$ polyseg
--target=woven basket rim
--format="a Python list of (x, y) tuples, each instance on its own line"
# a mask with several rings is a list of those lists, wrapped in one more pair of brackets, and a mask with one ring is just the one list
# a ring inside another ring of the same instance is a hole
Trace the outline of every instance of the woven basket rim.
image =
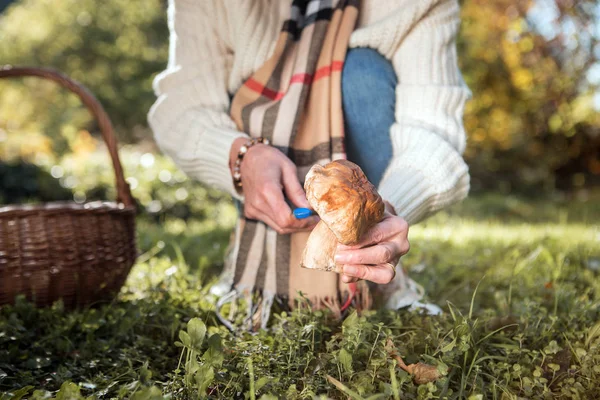
[(2, 206), (0, 208), (0, 216), (13, 213), (42, 212), (54, 212), (77, 211), (81, 212), (96, 211), (109, 211), (113, 212), (117, 211), (126, 213), (133, 212), (135, 213), (135, 207), (131, 206), (126, 206), (122, 203), (107, 201), (94, 201), (81, 203), (77, 203), (72, 201), (62, 201), (58, 202), (52, 202), (37, 204), (13, 204)]

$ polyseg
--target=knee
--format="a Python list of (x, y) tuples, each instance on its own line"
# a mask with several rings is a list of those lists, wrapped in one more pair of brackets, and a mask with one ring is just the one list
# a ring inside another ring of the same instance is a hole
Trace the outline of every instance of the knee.
[(391, 94), (393, 99), (397, 82), (397, 78), (391, 62), (374, 49), (368, 48), (354, 48), (348, 50), (344, 64), (341, 83), (342, 87), (342, 96), (348, 100), (352, 98), (363, 101), (371, 95), (376, 97), (380, 97), (385, 94)]
[(378, 70), (382, 72), (386, 70), (386, 67), (390, 65), (389, 61), (375, 49), (364, 47), (360, 48), (349, 48), (346, 55), (343, 72), (345, 74), (364, 73), (364, 68), (370, 68), (374, 72)]

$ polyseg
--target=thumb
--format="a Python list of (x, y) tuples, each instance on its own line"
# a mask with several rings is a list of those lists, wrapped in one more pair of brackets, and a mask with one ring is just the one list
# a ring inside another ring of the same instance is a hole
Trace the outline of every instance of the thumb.
[(282, 173), (282, 182), (284, 187), (284, 191), (289, 200), (297, 207), (309, 207), (309, 204), (306, 198), (306, 195), (298, 179), (295, 166), (292, 165), (286, 168), (283, 168)]

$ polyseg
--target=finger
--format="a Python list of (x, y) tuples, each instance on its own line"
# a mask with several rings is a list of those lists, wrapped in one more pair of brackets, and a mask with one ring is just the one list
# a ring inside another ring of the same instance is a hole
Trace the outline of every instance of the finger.
[(290, 165), (286, 166), (282, 169), (282, 181), (284, 189), (286, 195), (292, 202), (295, 206), (300, 207), (308, 208), (310, 206), (306, 198), (306, 194), (299, 181), (297, 175), (297, 170), (295, 166), (290, 163)]
[(339, 245), (337, 250), (353, 250), (358, 249), (382, 242), (394, 235), (394, 232), (391, 231), (392, 225), (388, 222), (384, 220), (370, 229), (361, 239), (358, 243), (351, 245)]
[(354, 283), (359, 281), (361, 279), (353, 277), (346, 275), (342, 275), (342, 278), (341, 278), (344, 283)]
[(257, 219), (262, 221), (275, 230), (278, 234), (289, 234), (297, 232), (305, 231), (309, 231), (313, 229), (320, 219), (317, 217), (310, 217), (310, 219), (302, 220), (302, 225), (299, 226), (294, 224), (283, 225), (283, 226), (273, 219), (266, 214), (260, 214)]
[(363, 236), (359, 242), (351, 246), (341, 245), (338, 246), (338, 250), (343, 250), (358, 249), (382, 242), (386, 241), (401, 232), (408, 231), (408, 225), (404, 219), (398, 217), (394, 217), (390, 215), (390, 216), (384, 219), (373, 227), (365, 234)]
[(376, 245), (362, 248), (360, 249), (338, 251), (335, 256), (335, 262), (341, 264), (371, 264), (373, 265), (396, 261), (402, 254), (401, 249), (395, 242), (383, 242)]
[(282, 191), (278, 188), (269, 186), (264, 189), (263, 194), (267, 208), (266, 212), (269, 216), (270, 219), (276, 222), (278, 226), (288, 231), (288, 233), (294, 231), (304, 231), (312, 229), (319, 221), (319, 216), (314, 216), (304, 219), (296, 219), (293, 215), (292, 211), (284, 199)]
[(319, 216), (312, 216), (308, 218), (304, 219), (296, 219), (293, 214), (285, 218), (279, 218), (277, 221), (281, 226), (294, 232), (301, 231), (308, 231), (313, 229), (320, 220)]
[(379, 284), (387, 284), (394, 278), (394, 271), (389, 265), (344, 265), (343, 269), (343, 273), (348, 276), (370, 281)]
[(266, 214), (263, 212), (254, 208), (245, 207), (244, 216), (251, 220), (255, 220), (263, 222), (280, 234), (289, 233), (282, 227)]
[(272, 217), (270, 209), (266, 207), (264, 202), (259, 202), (259, 206), (257, 207), (249, 203), (245, 204), (244, 209), (244, 216), (249, 219), (253, 220), (257, 220), (263, 222), (280, 234), (285, 234), (290, 233), (290, 230), (281, 224), (274, 218)]
[(294, 229), (303, 230), (312, 230), (317, 224), (320, 220), (320, 217), (315, 215), (316, 216), (312, 216), (305, 219), (299, 219), (293, 218), (293, 222), (292, 222), (290, 227)]
[(264, 201), (262, 205), (266, 212), (270, 212), (271, 216), (275, 218), (276, 214), (284, 215), (286, 216), (292, 214), (292, 210), (285, 200), (283, 193), (282, 188), (275, 184), (265, 184), (261, 192), (262, 197)]

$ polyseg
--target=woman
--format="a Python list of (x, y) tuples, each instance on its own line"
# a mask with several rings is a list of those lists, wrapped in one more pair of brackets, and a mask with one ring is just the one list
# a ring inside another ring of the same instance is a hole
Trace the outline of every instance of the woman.
[[(457, 66), (455, 39), (459, 22), (457, 0), (245, 0), (171, 0), (169, 11), (171, 50), (168, 68), (154, 80), (158, 98), (148, 116), (158, 144), (189, 176), (228, 192), (239, 202), (241, 214), (221, 282), (216, 289), (223, 302), (258, 293), (258, 302), (249, 301), (248, 316), (254, 315), (265, 326), (273, 300), (281, 298), (293, 299), (299, 291), (315, 302), (337, 309), (348, 284), (362, 279), (378, 284), (389, 297), (388, 306), (397, 307), (410, 304), (420, 297), (415, 285), (396, 266), (408, 247), (408, 226), (465, 197), (469, 188), (468, 169), (461, 156), (466, 143), (461, 114), (469, 93)], [(299, 269), (298, 257), (318, 217), (294, 219), (292, 208), (309, 207), (301, 184), (310, 165), (346, 157), (360, 166), (388, 204), (385, 219), (371, 230), (357, 247), (339, 247), (336, 261), (344, 266), (340, 280), (335, 274)]]

